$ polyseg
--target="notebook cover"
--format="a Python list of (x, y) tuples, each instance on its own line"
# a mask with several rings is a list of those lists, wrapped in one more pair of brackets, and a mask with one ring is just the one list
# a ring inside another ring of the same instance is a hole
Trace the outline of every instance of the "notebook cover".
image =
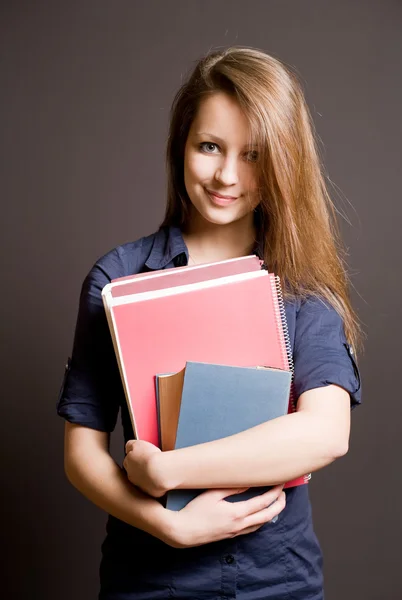
[(175, 446), (177, 428), (180, 410), (182, 390), (184, 380), (185, 368), (177, 373), (169, 374), (161, 374), (156, 376), (157, 384), (157, 398), (159, 417), (159, 432), (160, 446), (163, 451), (173, 450)]
[[(292, 374), (288, 371), (276, 369), (247, 368), (194, 362), (187, 362), (185, 370), (175, 448), (182, 448), (230, 436), (275, 418), (285, 415), (288, 410), (288, 404)], [(171, 510), (180, 510), (203, 490), (191, 490), (179, 489), (168, 492), (166, 507)], [(270, 487), (253, 487), (245, 492), (228, 497), (228, 501), (238, 501), (247, 499), (267, 491)]]
[[(250, 255), (226, 260), (189, 266), (175, 267), (131, 275), (114, 279), (102, 289), (103, 302), (116, 356), (119, 357), (118, 342), (110, 309), (111, 299), (138, 293), (163, 289), (202, 281), (247, 272), (261, 270), (263, 261), (255, 255)], [(135, 437), (137, 434), (133, 414), (129, 402), (129, 410)], [(119, 370), (124, 386), (125, 382), (124, 369), (118, 359)]]
[[(135, 436), (157, 445), (159, 441), (157, 412), (155, 392), (155, 374), (177, 372), (184, 368), (187, 360), (237, 366), (247, 366), (262, 365), (285, 369), (289, 366), (275, 283), (265, 269), (254, 272), (208, 281), (206, 287), (200, 287), (200, 283), (151, 292), (151, 298), (138, 294), (122, 298), (113, 298), (107, 285), (102, 293), (114, 344)], [(288, 485), (298, 485), (307, 482), (307, 478), (299, 478)]]
[(272, 290), (267, 271), (259, 271), (196, 284), (176, 287), (144, 294), (137, 294), (123, 298), (110, 298), (110, 316), (116, 339), (116, 345), (125, 383), (130, 411), (134, 417), (136, 433), (139, 439), (144, 439), (156, 444), (158, 439), (154, 378), (157, 373), (177, 372), (184, 368), (187, 360), (239, 366), (252, 366), (258, 364), (283, 368), (285, 355), (279, 343), (277, 318), (275, 312), (268, 308), (272, 303)]
[(135, 275), (112, 280), (110, 286), (112, 297), (118, 297), (138, 293), (162, 289), (169, 287), (199, 282), (208, 279), (213, 279), (247, 272), (260, 270), (262, 262), (255, 254), (250, 256), (231, 259), (214, 263), (206, 263), (199, 265), (178, 267), (151, 272), (141, 273)]

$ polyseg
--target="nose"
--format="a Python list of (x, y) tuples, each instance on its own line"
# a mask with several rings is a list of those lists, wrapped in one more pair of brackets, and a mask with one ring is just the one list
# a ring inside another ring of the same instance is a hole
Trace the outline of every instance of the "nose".
[(235, 157), (226, 156), (226, 158), (222, 158), (222, 162), (221, 162), (216, 170), (215, 175), (215, 179), (220, 182), (224, 186), (229, 186), (237, 184), (239, 180), (237, 161), (237, 158)]

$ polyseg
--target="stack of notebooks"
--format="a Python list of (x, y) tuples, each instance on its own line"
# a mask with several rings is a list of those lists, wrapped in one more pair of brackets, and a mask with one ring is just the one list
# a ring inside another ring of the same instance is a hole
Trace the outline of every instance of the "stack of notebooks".
[[(295, 410), (292, 381), (293, 366), (279, 278), (268, 272), (258, 257), (253, 255), (225, 261), (154, 271), (117, 279), (106, 285), (101, 293), (119, 367), (135, 438), (149, 441), (164, 450), (180, 448), (228, 436)], [(174, 490), (168, 493), (167, 507), (178, 511), (201, 490)], [(308, 483), (309, 474), (284, 484), (288, 487)], [(245, 494), (249, 497), (268, 488), (251, 488)], [(227, 499), (243, 500), (242, 494)]]

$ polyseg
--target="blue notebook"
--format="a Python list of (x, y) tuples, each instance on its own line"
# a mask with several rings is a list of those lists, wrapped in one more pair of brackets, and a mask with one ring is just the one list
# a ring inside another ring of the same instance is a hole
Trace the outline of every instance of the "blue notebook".
[[(268, 368), (242, 367), (193, 362), (187, 362), (185, 371), (176, 439), (175, 449), (182, 448), (230, 436), (275, 418), (287, 414), (292, 374), (291, 371)], [(180, 489), (169, 491), (167, 495), (166, 508), (177, 511), (185, 506), (203, 490), (199, 489), (193, 490)], [(238, 501), (247, 499), (267, 491), (270, 487), (253, 487), (242, 493), (226, 497), (228, 501)]]

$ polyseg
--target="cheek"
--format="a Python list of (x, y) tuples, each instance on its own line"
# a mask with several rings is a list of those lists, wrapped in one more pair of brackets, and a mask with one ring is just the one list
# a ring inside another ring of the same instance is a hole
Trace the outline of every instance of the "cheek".
[(190, 153), (186, 161), (185, 167), (186, 177), (194, 183), (197, 183), (197, 181), (205, 181), (213, 175), (214, 171), (213, 160), (196, 153)]
[(255, 192), (258, 187), (258, 182), (256, 173), (254, 167), (251, 165), (246, 165), (246, 166), (242, 174), (242, 178), (246, 189), (251, 193)]

